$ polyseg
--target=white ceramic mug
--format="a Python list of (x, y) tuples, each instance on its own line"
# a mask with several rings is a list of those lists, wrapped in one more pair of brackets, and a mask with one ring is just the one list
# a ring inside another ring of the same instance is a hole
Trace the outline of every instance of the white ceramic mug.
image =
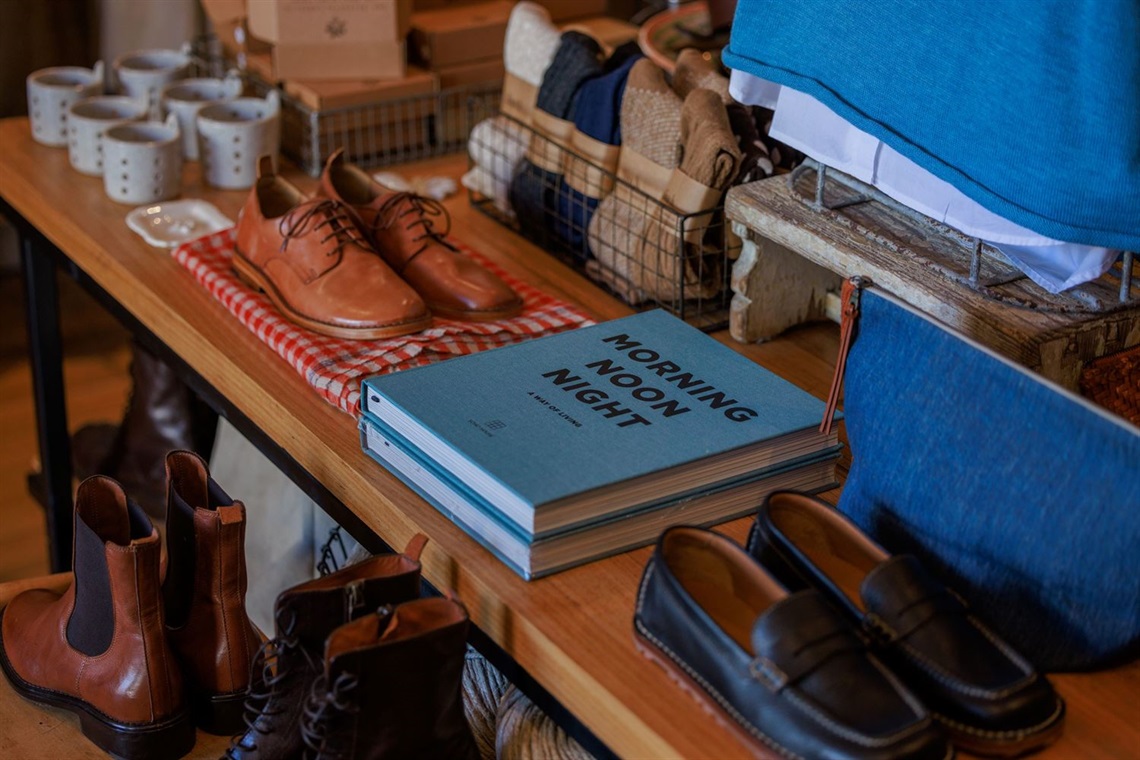
[(259, 156), (268, 155), (276, 161), (280, 140), (280, 101), (276, 90), (269, 92), (265, 99), (241, 98), (204, 107), (198, 112), (197, 125), (200, 159), (205, 180), (210, 186), (226, 189), (243, 189), (251, 187), (256, 180), (256, 169)]
[(180, 193), (182, 160), (180, 135), (177, 118), (172, 115), (164, 122), (148, 121), (122, 124), (108, 129), (103, 137), (104, 157), (104, 185), (107, 195), (117, 202), (135, 204), (151, 203), (176, 197)]
[(183, 157), (188, 160), (198, 160), (198, 150), (196, 122), (198, 111), (206, 106), (234, 99), (241, 95), (243, 86), (242, 80), (236, 71), (230, 70), (224, 79), (212, 78), (199, 78), (185, 79), (168, 84), (162, 89), (161, 102), (164, 115), (172, 113), (178, 118), (183, 142)]
[(72, 105), (68, 114), (68, 146), (70, 163), (77, 171), (94, 176), (103, 176), (103, 136), (107, 129), (120, 124), (145, 119), (148, 110), (144, 102), (123, 96), (98, 96), (79, 101)]
[(67, 123), (68, 110), (72, 104), (85, 98), (101, 94), (103, 90), (103, 65), (98, 61), (92, 69), (77, 67), (55, 67), (38, 70), (29, 75), (26, 80), (28, 107), (33, 139), (42, 144), (53, 146), (63, 146), (68, 144)]
[(145, 99), (152, 118), (160, 118), (160, 94), (163, 87), (171, 82), (182, 79), (186, 76), (190, 65), (189, 46), (184, 46), (182, 50), (157, 49), (134, 51), (120, 56), (114, 61), (113, 70), (119, 89), (123, 94), (139, 99)]

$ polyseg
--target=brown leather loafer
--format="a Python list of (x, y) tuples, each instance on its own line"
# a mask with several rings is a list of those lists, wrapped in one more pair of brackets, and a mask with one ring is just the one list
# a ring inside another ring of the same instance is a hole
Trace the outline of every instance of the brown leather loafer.
[[(499, 278), (463, 254), (447, 240), (450, 222), (446, 209), (437, 201), (411, 193), (391, 191), (377, 183), (367, 174), (344, 160), (342, 151), (337, 151), (328, 160), (321, 178), (319, 194), (350, 206), (359, 219), (361, 228), (369, 241), (384, 258), (424, 299), (434, 314), (459, 320), (488, 321), (508, 318), (521, 313), (523, 300)], [(441, 231), (434, 228), (435, 217), (443, 217), (445, 229)]]
[(422, 298), (379, 257), (357, 229), (348, 209), (336, 200), (320, 197), (307, 199), (292, 184), (273, 173), (271, 162), (263, 158), (259, 165), (259, 177), (239, 215), (233, 268), (242, 280), (265, 293), (288, 319), (314, 332), (345, 339), (380, 339), (417, 332), (429, 326), (432, 318)]

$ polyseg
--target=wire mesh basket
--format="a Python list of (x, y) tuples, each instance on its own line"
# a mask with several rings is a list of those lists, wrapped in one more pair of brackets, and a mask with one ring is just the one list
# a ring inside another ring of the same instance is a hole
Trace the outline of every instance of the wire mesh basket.
[(339, 148), (344, 148), (346, 159), (363, 167), (370, 168), (426, 159), (463, 150), (473, 125), (498, 112), (501, 90), (501, 81), (452, 87), (418, 95), (329, 108), (314, 108), (228, 56), (216, 37), (205, 37), (194, 44), (194, 75), (221, 76), (231, 67), (241, 71), (248, 92), (259, 97), (274, 89), (278, 90), (281, 102), (281, 152), (311, 176), (319, 176), (325, 159)]
[(741, 243), (725, 224), (722, 193), (695, 211), (681, 212), (645, 185), (624, 179), (616, 170), (618, 147), (606, 145), (598, 155), (588, 155), (527, 126), (503, 113), (474, 127), (468, 146), (472, 167), (464, 179), (473, 206), (582, 272), (625, 302), (640, 309), (663, 308), (704, 331), (726, 327), (732, 293), (729, 284), (732, 261), (739, 255)]

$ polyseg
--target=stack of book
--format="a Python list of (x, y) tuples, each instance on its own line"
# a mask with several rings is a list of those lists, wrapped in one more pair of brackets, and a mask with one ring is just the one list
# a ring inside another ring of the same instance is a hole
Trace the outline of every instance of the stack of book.
[(674, 524), (710, 525), (752, 513), (766, 494), (777, 489), (816, 491), (833, 487), (840, 446), (835, 435), (818, 432), (824, 403), (662, 310), (650, 312), (388, 375), (366, 378), (362, 392), (361, 442), (367, 452), (523, 577), (531, 579), (652, 542), (664, 528)]

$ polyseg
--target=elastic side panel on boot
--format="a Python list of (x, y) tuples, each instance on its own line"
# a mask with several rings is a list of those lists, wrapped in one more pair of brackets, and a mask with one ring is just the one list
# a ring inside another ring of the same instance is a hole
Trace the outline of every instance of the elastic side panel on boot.
[(207, 490), (208, 492), (207, 501), (209, 509), (216, 509), (223, 506), (232, 506), (234, 502), (232, 498), (211, 478), (207, 481)]
[(193, 599), (196, 565), (196, 554), (194, 516), (194, 510), (172, 487), (169, 497), (166, 531), (168, 558), (167, 574), (163, 586), (163, 592), (167, 626), (174, 628), (181, 627), (186, 622)]
[(77, 515), (75, 522), (75, 605), (67, 624), (67, 640), (72, 647), (88, 656), (96, 656), (105, 652), (111, 646), (114, 630), (114, 616), (109, 573), (103, 540)]

